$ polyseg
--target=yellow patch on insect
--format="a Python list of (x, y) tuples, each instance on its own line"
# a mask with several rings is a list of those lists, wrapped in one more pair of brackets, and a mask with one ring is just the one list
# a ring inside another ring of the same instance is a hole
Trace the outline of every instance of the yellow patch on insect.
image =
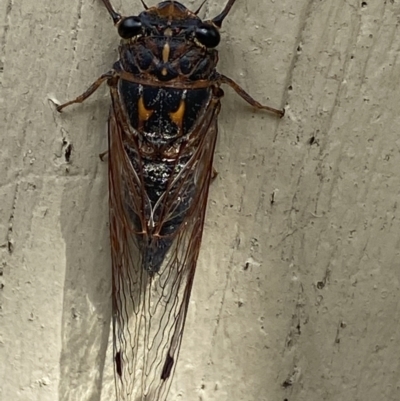
[(170, 46), (168, 42), (166, 42), (163, 48), (162, 53), (163, 62), (166, 63), (169, 61), (170, 50)]
[(144, 104), (143, 97), (142, 95), (139, 99), (138, 103), (138, 107), (139, 119), (142, 121), (147, 121), (151, 116), (153, 112), (153, 110), (149, 109), (146, 108)]
[(180, 104), (177, 111), (173, 112), (170, 112), (169, 115), (172, 121), (173, 122), (179, 127), (181, 128), (182, 127), (183, 119), (185, 111), (185, 101), (183, 98), (180, 102)]

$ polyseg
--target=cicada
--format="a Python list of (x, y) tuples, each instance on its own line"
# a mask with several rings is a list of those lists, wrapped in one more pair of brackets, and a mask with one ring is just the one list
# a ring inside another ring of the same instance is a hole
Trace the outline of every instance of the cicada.
[(176, 365), (182, 339), (203, 231), (209, 188), (213, 175), (213, 157), (217, 135), (217, 119), (223, 94), (221, 84), (228, 84), (246, 101), (255, 108), (270, 111), (282, 118), (284, 111), (261, 105), (232, 80), (216, 71), (221, 26), (236, 0), (229, 0), (220, 14), (212, 19), (203, 21), (198, 16), (201, 7), (194, 13), (176, 1), (164, 1), (150, 8), (142, 1), (144, 11), (138, 15), (124, 17), (115, 11), (109, 0), (102, 0), (116, 27), (121, 40), (119, 48), (119, 59), (110, 70), (101, 76), (80, 96), (57, 107), (59, 112), (69, 105), (82, 102), (96, 91), (106, 81), (111, 92), (111, 105), (108, 121), (108, 159), (110, 235), (112, 262), (113, 353), (117, 400), (157, 401), (166, 399)]

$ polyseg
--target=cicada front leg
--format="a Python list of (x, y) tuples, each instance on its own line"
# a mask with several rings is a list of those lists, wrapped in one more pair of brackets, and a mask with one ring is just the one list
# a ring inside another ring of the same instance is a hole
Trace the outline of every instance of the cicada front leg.
[(60, 105), (57, 105), (56, 110), (61, 113), (63, 109), (68, 106), (77, 103), (81, 103), (87, 99), (89, 97), (106, 81), (114, 77), (116, 73), (112, 70), (102, 75), (83, 93), (79, 96), (72, 100), (64, 103)]

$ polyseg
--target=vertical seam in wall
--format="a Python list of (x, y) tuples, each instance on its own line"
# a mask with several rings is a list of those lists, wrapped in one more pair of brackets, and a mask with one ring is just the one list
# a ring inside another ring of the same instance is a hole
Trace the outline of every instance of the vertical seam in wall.
[[(77, 68), (77, 64), (80, 62), (76, 63), (77, 57), (77, 44), (82, 13), (83, 4), (83, 0), (79, 0), (76, 12), (77, 18), (72, 28), (73, 35), (72, 36), (71, 41), (73, 48), (72, 62), (71, 65), (74, 65), (75, 71)], [(71, 69), (67, 86), (67, 88), (69, 88), (72, 80), (72, 69)]]
[(12, 10), (13, 6), (13, 0), (8, 0), (8, 2), (6, 8), (6, 13), (4, 19), (4, 28), (0, 43), (0, 51), (3, 56), (0, 59), (0, 86), (2, 86), (3, 82), (4, 63), (5, 55), (5, 51), (8, 35), (8, 33), (10, 25), (10, 14)]

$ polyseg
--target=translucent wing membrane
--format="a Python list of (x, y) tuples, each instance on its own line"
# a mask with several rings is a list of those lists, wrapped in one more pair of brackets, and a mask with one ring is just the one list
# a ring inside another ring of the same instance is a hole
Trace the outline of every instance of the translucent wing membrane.
[(115, 373), (118, 400), (151, 401), (165, 400), (177, 362), (201, 240), (209, 186), (212, 173), (212, 162), (217, 132), (216, 117), (219, 111), (219, 99), (213, 96), (194, 128), (191, 137), (180, 146), (177, 156), (165, 170), (171, 172), (164, 191), (156, 200), (146, 180), (146, 160), (134, 131), (127, 122), (116, 87), (111, 87), (113, 101), (109, 121), (109, 172), (111, 243), (113, 272), (113, 309)]

